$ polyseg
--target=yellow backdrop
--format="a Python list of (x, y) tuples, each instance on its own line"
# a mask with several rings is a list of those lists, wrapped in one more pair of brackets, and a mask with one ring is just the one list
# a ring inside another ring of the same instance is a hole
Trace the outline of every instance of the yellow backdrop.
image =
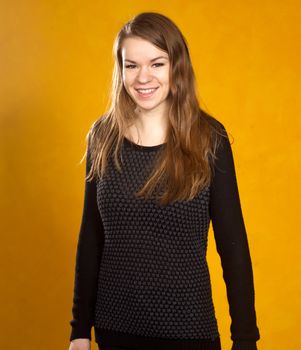
[[(220, 0), (188, 1), (80, 1), (11, 1), (1, 3), (0, 17), (1, 35), (0, 39), (1, 187), (1, 347), (5, 349), (39, 350), (56, 349), (68, 349), (69, 342), (75, 255), (83, 202), (84, 166), (79, 164), (85, 149), (85, 136), (92, 122), (106, 110), (112, 67), (112, 47), (114, 36), (124, 22), (137, 13), (143, 11), (158, 11), (172, 18), (182, 30), (188, 41), (197, 78), (201, 105), (224, 124), (234, 138), (233, 148), (241, 200), (253, 263), (256, 309), (261, 338), (257, 344), (259, 350), (301, 349), (299, 332), (301, 301), (299, 249), (300, 195), (300, 97), (300, 2), (291, 0), (224, 1)], [(211, 228), (209, 235), (208, 261), (211, 273), (214, 299), (223, 348), (230, 349), (230, 320), (222, 271)]]

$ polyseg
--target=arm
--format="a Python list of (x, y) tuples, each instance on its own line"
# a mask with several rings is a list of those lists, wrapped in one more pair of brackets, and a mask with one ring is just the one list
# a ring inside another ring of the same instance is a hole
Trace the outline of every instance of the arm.
[[(79, 338), (87, 338), (91, 340), (91, 328), (94, 322), (94, 309), (96, 300), (98, 272), (100, 262), (103, 239), (103, 226), (97, 204), (96, 195), (96, 185), (95, 178), (90, 182), (86, 181), (85, 186), (83, 212), (77, 247), (75, 274), (73, 304), (72, 310), (73, 318), (70, 322), (72, 329), (70, 337), (70, 341)], [(90, 155), (90, 151), (88, 146), (86, 162), (86, 176), (91, 166)]]
[(215, 165), (215, 174), (212, 181), (210, 196), (210, 211), (217, 250), (220, 257), (223, 271), (223, 277), (226, 284), (227, 296), (230, 314), (232, 320), (230, 329), (233, 342), (232, 350), (257, 350), (256, 341), (260, 339), (259, 329), (256, 324), (255, 300), (252, 265), (245, 226), (241, 207), (232, 151), (228, 136), (223, 138), (217, 152), (218, 158)]

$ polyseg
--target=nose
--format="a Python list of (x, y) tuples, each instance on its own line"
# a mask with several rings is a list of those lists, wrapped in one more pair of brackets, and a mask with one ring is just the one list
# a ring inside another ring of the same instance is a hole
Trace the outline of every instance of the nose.
[(152, 81), (152, 78), (150, 72), (148, 71), (148, 67), (143, 67), (138, 71), (137, 78), (138, 82), (142, 83), (146, 83), (150, 81), (151, 79)]

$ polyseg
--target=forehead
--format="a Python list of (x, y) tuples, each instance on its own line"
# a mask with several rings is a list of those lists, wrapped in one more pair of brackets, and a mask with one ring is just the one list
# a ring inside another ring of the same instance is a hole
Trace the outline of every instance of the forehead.
[(164, 51), (159, 48), (148, 41), (138, 37), (130, 37), (123, 40), (121, 47), (121, 53), (123, 60), (128, 59), (137, 61), (139, 60), (143, 61), (147, 61), (159, 56), (162, 56), (168, 58), (168, 54)]

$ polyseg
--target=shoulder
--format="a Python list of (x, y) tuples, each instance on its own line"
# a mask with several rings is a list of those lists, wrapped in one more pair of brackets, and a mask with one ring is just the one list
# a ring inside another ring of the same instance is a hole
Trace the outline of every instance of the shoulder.
[(209, 127), (210, 131), (210, 143), (211, 145), (209, 153), (209, 160), (212, 172), (214, 177), (216, 172), (229, 174), (229, 169), (232, 169), (233, 165), (233, 157), (232, 150), (228, 133), (225, 124), (215, 117), (211, 115), (204, 111), (201, 111), (202, 115), (202, 118)]
[(88, 136), (89, 134), (89, 139), (91, 139), (91, 141), (98, 135), (104, 133), (105, 130), (108, 126), (109, 122), (108, 115), (106, 114), (99, 116), (91, 125), (89, 129)]
[(100, 140), (101, 140), (101, 135), (104, 135), (104, 125), (106, 121), (104, 117), (106, 116), (104, 115), (105, 116), (101, 116), (91, 124), (89, 128), (85, 138), (86, 144), (86, 150), (85, 155), (88, 169), (90, 169), (95, 161), (96, 156), (98, 152)]
[(200, 108), (200, 113), (201, 119), (203, 119), (211, 128), (212, 129), (218, 132), (224, 133), (226, 130), (226, 129), (223, 123), (218, 119), (217, 118), (201, 109)]
[(87, 150), (92, 153), (94, 152), (98, 145), (104, 138), (107, 132), (108, 128), (108, 119), (106, 114), (99, 116), (92, 124), (91, 124), (87, 134), (86, 137)]
[(209, 128), (210, 129), (211, 143), (213, 153), (216, 154), (217, 152), (221, 152), (229, 143), (229, 139), (227, 130), (225, 125), (217, 118), (216, 117), (209, 114), (203, 110), (199, 110), (201, 111), (201, 118)]

